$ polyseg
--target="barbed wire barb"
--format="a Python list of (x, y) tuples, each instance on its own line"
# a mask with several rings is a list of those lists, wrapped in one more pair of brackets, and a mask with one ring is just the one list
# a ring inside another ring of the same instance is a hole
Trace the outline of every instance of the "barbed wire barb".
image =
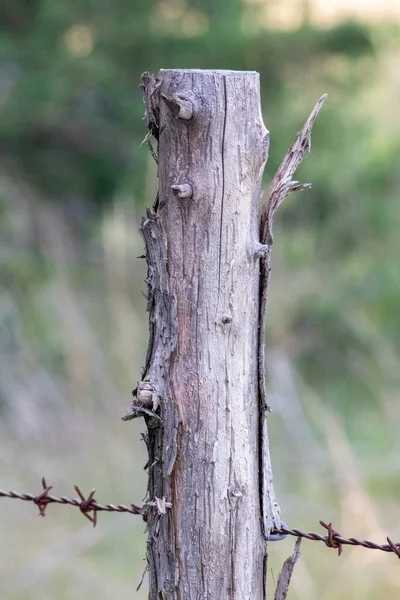
[[(78, 486), (74, 484), (74, 489), (78, 494), (81, 499), (81, 503), (79, 507), (82, 513), (89, 521), (93, 523), (93, 527), (95, 527), (97, 523), (97, 508), (93, 505), (97, 502), (94, 497), (95, 489), (92, 489), (87, 499), (86, 499)], [(93, 512), (93, 517), (88, 513)]]

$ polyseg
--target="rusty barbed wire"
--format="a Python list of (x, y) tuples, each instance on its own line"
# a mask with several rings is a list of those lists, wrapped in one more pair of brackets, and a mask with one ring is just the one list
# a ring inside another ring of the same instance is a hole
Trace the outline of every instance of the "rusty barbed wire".
[[(164, 514), (167, 508), (171, 508), (171, 503), (164, 498), (157, 498), (153, 501), (147, 502), (141, 506), (134, 504), (127, 505), (121, 504), (102, 504), (96, 501), (94, 488), (86, 498), (78, 486), (74, 486), (79, 498), (70, 498), (66, 496), (57, 497), (49, 494), (53, 486), (48, 486), (44, 477), (41, 481), (43, 490), (38, 494), (21, 493), (14, 490), (8, 491), (0, 489), (0, 497), (30, 501), (37, 505), (39, 511), (39, 515), (44, 517), (48, 504), (54, 503), (78, 507), (82, 513), (95, 527), (97, 523), (97, 511), (128, 513), (141, 516), (146, 522), (148, 507), (156, 507), (159, 514)], [(319, 520), (320, 525), (327, 530), (327, 535), (311, 532), (305, 532), (301, 530), (284, 526), (270, 532), (275, 535), (283, 534), (314, 541), (324, 542), (327, 547), (337, 549), (339, 557), (341, 555), (344, 545), (363, 547), (367, 549), (378, 550), (394, 554), (400, 559), (400, 543), (395, 543), (387, 536), (387, 544), (379, 544), (369, 540), (362, 540), (353, 537), (347, 538), (334, 529), (332, 524)]]
[(343, 537), (340, 533), (333, 528), (332, 523), (328, 524), (321, 520), (318, 523), (328, 531), (328, 535), (324, 535), (313, 532), (307, 532), (297, 529), (291, 529), (287, 527), (282, 527), (278, 530), (274, 530), (270, 533), (277, 534), (284, 534), (313, 541), (320, 541), (325, 543), (328, 548), (333, 548), (338, 550), (338, 557), (342, 552), (342, 545), (358, 546), (374, 550), (379, 550), (385, 552), (390, 552), (396, 554), (400, 559), (400, 543), (395, 543), (388, 537), (386, 538), (388, 543), (386, 544), (379, 544), (369, 540), (362, 540), (353, 537), (347, 538)]
[[(0, 489), (0, 497), (30, 501), (37, 505), (39, 511), (39, 515), (44, 517), (48, 504), (55, 503), (74, 506), (79, 508), (83, 515), (96, 526), (97, 522), (97, 511), (128, 513), (136, 515), (140, 515), (146, 520), (146, 511), (148, 506), (157, 506), (162, 501), (158, 499), (154, 502), (149, 502), (141, 506), (134, 504), (127, 505), (121, 504), (116, 505), (112, 504), (102, 504), (96, 501), (95, 496), (95, 490), (91, 491), (87, 498), (84, 495), (78, 486), (74, 486), (79, 498), (72, 498), (65, 496), (58, 497), (48, 494), (54, 486), (47, 486), (44, 476), (42, 479), (42, 486), (43, 490), (39, 494), (21, 493), (14, 490), (8, 491)], [(170, 504), (164, 501), (164, 505), (167, 506)]]

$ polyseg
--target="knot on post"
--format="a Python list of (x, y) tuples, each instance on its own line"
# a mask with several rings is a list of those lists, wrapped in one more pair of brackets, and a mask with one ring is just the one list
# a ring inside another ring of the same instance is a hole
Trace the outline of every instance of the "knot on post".
[(184, 120), (189, 120), (193, 118), (194, 112), (194, 104), (193, 100), (189, 96), (189, 94), (176, 94), (171, 97), (161, 94), (162, 99), (171, 111), (174, 116)]
[(154, 402), (154, 387), (150, 382), (146, 381), (138, 382), (138, 386), (136, 389), (136, 399), (138, 403), (147, 408), (154, 410), (158, 407), (154, 405), (158, 403)]
[(142, 416), (146, 415), (158, 421), (162, 421), (160, 417), (156, 412), (159, 405), (157, 393), (152, 383), (147, 380), (138, 382), (137, 387), (132, 392), (134, 400), (126, 415), (121, 418), (124, 422)]
[(174, 195), (175, 195), (180, 199), (189, 199), (191, 198), (193, 194), (193, 190), (191, 185), (187, 183), (182, 183), (184, 184), (177, 184), (170, 186), (173, 191)]

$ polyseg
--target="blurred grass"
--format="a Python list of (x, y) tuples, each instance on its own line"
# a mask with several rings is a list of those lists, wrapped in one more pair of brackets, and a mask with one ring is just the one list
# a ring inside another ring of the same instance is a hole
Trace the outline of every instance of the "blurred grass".
[[(328, 91), (330, 96), (315, 126), (312, 153), (299, 172), (300, 181), (313, 181), (313, 190), (288, 198), (276, 222), (268, 330), (268, 361), (270, 401), (275, 410), (269, 420), (274, 471), (284, 518), (290, 526), (318, 531), (318, 520), (332, 521), (343, 534), (385, 542), (386, 535), (400, 541), (400, 526), (397, 521), (399, 484), (400, 368), (399, 189), (400, 117), (397, 108), (400, 93), (398, 28), (377, 26), (366, 31), (355, 23), (318, 31), (303, 26), (298, 33), (279, 32), (243, 37), (226, 21), (227, 36), (194, 37), (185, 41), (155, 32), (151, 53), (143, 38), (147, 33), (140, 18), (129, 21), (132, 9), (121, 1), (113, 21), (107, 20), (108, 2), (93, 20), (99, 47), (80, 63), (51, 42), (69, 25), (82, 18), (78, 4), (62, 13), (47, 2), (38, 19), (36, 35), (17, 40), (21, 63), (26, 75), (0, 126), (7, 150), (0, 180), (0, 486), (38, 492), (43, 474), (56, 494), (74, 495), (73, 483), (88, 492), (96, 487), (99, 502), (140, 503), (145, 494), (145, 449), (140, 440), (143, 423), (121, 422), (145, 357), (147, 337), (144, 291), (145, 263), (138, 228), (143, 206), (151, 204), (156, 188), (156, 165), (139, 144), (144, 135), (141, 105), (133, 91), (139, 71), (165, 65), (260, 69), (265, 120), (273, 138), (266, 176), (268, 180), (321, 92)], [(50, 506), (44, 521), (33, 506), (3, 498), (0, 522), (0, 600), (81, 599), (91, 594), (99, 599), (146, 597), (145, 586), (135, 594), (144, 566), (145, 539), (143, 522), (129, 515), (100, 514), (96, 530), (73, 508)], [(293, 600), (343, 600), (397, 598), (400, 578), (396, 557), (382, 553), (345, 547), (342, 557), (320, 544), (304, 541), (289, 597)], [(279, 568), (295, 543), (289, 539), (269, 547), (269, 585), (272, 592)], [(90, 212), (94, 197), (101, 208)], [(36, 63), (29, 63), (37, 46)], [(52, 82), (41, 87), (36, 80)]]
[[(57, 212), (48, 207), (37, 206), (26, 220), (24, 215), (33, 200), (24, 191), (24, 196), (13, 200), (20, 202), (13, 223), (8, 223), (9, 239), (25, 241), (8, 262), (8, 268), (14, 272), (14, 278), (3, 290), (0, 303), (2, 419), (0, 425), (0, 469), (2, 485), (21, 490), (37, 490), (41, 476), (45, 475), (57, 495), (75, 495), (73, 484), (79, 484), (86, 493), (94, 486), (100, 502), (140, 503), (145, 494), (146, 479), (143, 467), (146, 461), (144, 448), (140, 441), (141, 424), (124, 424), (120, 419), (130, 402), (130, 390), (139, 374), (146, 344), (146, 322), (142, 315), (144, 300), (140, 293), (140, 282), (144, 277), (144, 266), (136, 258), (142, 251), (137, 229), (138, 223), (125, 204), (120, 206), (105, 219), (84, 256), (77, 254), (74, 241)], [(75, 510), (64, 507), (51, 507), (45, 520), (38, 518), (36, 507), (4, 501), (0, 523), (1, 554), (0, 597), (17, 599), (46, 598), (83, 598), (92, 593), (96, 598), (130, 597), (142, 574), (145, 542), (143, 521), (128, 515), (101, 515), (97, 529), (93, 529)], [(32, 239), (36, 228), (40, 229), (39, 240), (41, 259), (37, 258), (38, 249), (25, 242)], [(29, 258), (33, 252), (38, 262), (39, 277)], [(144, 590), (137, 597), (145, 597)]]

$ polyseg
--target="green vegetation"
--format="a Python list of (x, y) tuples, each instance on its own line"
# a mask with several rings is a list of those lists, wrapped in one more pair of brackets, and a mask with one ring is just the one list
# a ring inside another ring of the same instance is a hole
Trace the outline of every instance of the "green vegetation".
[[(37, 491), (43, 474), (58, 494), (72, 495), (74, 482), (87, 491), (96, 486), (99, 502), (140, 502), (145, 492), (145, 452), (140, 440), (141, 423), (121, 423), (144, 360), (147, 337), (143, 277), (142, 244), (137, 229), (143, 209), (153, 201), (157, 169), (145, 146), (139, 146), (146, 133), (138, 84), (142, 70), (157, 72), (161, 67), (246, 69), (260, 71), (264, 120), (271, 133), (271, 150), (266, 172), (266, 185), (320, 94), (330, 94), (314, 128), (312, 153), (298, 172), (299, 180), (313, 182), (312, 190), (288, 198), (277, 218), (268, 329), (272, 450), (284, 519), (292, 526), (315, 531), (319, 519), (331, 520), (342, 533), (384, 542), (386, 535), (400, 540), (397, 522), (400, 360), (399, 193), (400, 118), (398, 111), (398, 25), (365, 25), (349, 22), (318, 30), (307, 17), (296, 30), (284, 31), (261, 25), (265, 4), (233, 0), (85, 1), (5, 0), (0, 9), (0, 155), (0, 487)], [(9, 600), (131, 597), (144, 568), (144, 524), (129, 515), (101, 515), (95, 531), (71, 507), (50, 507), (45, 521), (37, 518), (34, 507), (1, 499), (4, 518), (0, 520), (0, 597)], [(346, 547), (347, 560), (311, 542), (305, 543), (291, 593), (292, 600), (371, 600), (396, 597), (400, 578), (394, 557)], [(270, 549), (274, 575), (294, 544), (286, 540)], [(135, 597), (147, 597), (144, 588)]]

